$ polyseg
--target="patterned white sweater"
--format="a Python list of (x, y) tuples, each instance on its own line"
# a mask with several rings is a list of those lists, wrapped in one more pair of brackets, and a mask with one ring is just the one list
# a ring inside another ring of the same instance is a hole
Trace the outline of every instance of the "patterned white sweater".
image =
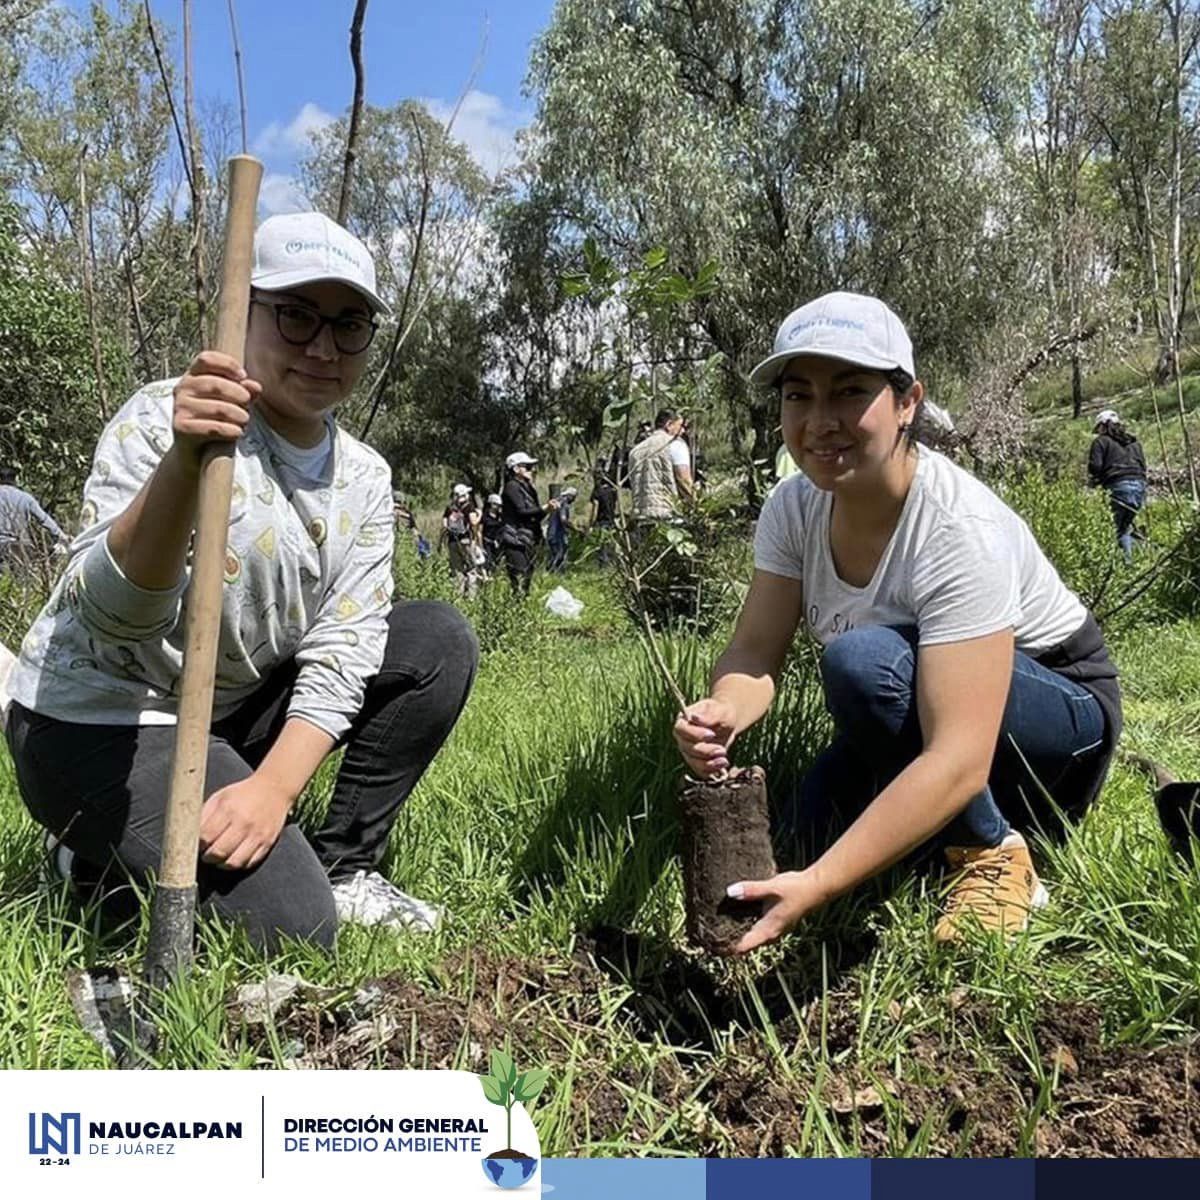
[[(297, 472), (281, 455), (276, 436), (254, 412), (236, 446), (213, 717), (218, 721), (244, 701), (276, 666), (294, 658), (299, 671), (287, 711), (339, 739), (361, 708), (365, 683), (381, 666), (392, 598), (393, 523), (390, 468), (381, 456), (328, 421), (333, 448), (315, 479)], [(84, 493), (81, 527), (62, 578), (25, 639), (9, 685), (12, 697), (28, 709), (63, 720), (91, 724), (174, 724), (177, 705), (190, 568), (171, 590), (149, 592), (126, 579), (109, 552), (106, 532), (139, 491), (171, 444), (173, 379), (142, 387), (117, 413), (101, 436)]]

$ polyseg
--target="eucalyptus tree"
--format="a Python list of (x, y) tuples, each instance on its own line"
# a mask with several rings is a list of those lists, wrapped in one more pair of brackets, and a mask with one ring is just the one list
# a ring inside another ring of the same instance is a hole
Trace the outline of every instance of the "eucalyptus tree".
[(145, 228), (164, 201), (162, 182), (167, 156), (168, 109), (140, 6), (133, 0), (120, 0), (114, 7), (96, 2), (80, 13), (58, 4), (43, 8), (25, 30), (21, 74), (15, 85), (16, 107), (1, 136), (24, 233), (65, 285), (79, 289), (86, 301), (91, 329), (92, 356), (102, 410), (119, 399), (131, 380), (124, 364), (106, 379), (102, 345), (115, 329), (129, 361), (146, 344), (145, 329), (139, 329), (142, 306), (152, 300), (160, 264), (143, 256)]
[(722, 263), (722, 284), (702, 313), (704, 335), (738, 369), (729, 380), (732, 401), (750, 418), (756, 457), (765, 451), (772, 421), (767, 399), (746, 392), (743, 369), (768, 346), (780, 317), (811, 295), (837, 287), (876, 292), (903, 312), (929, 364), (954, 365), (966, 360), (979, 335), (1029, 282), (1029, 244), (1004, 146), (1013, 138), (1033, 24), (1024, 0), (954, 0), (936, 7), (908, 0), (631, 0), (599, 7), (586, 0), (560, 0), (551, 25), (535, 46), (528, 82), (539, 106), (530, 145), (531, 161), (569, 236), (593, 234), (608, 251), (634, 257), (654, 245), (667, 246), (682, 269), (695, 273), (711, 257)]
[(1162, 381), (1176, 372), (1178, 339), (1186, 312), (1200, 203), (1200, 150), (1196, 136), (1200, 97), (1197, 93), (1197, 40), (1200, 28), (1195, 0), (1101, 0), (1101, 54), (1095, 65), (1096, 83), (1091, 90), (1094, 118), (1103, 134), (1111, 184), (1117, 195), (1131, 257), (1136, 264), (1131, 292), (1140, 299), (1137, 312), (1150, 317), (1160, 348), (1157, 374)]
[(1065, 351), (1071, 363), (1073, 416), (1080, 417), (1083, 398), (1083, 344), (1098, 326), (1106, 326), (1120, 301), (1120, 287), (1114, 287), (1120, 235), (1105, 167), (1104, 136), (1096, 115), (1100, 41), (1095, 0), (1038, 0), (1038, 32), (1032, 50), (1032, 65), (1025, 117), (1025, 135), (1017, 149), (1026, 171), (1033, 225), (1042, 248), (1037, 260), (1044, 283), (1044, 305), (1033, 305), (1026, 323), (1031, 329), (1041, 325), (1037, 339), (1044, 346), (1056, 346)]

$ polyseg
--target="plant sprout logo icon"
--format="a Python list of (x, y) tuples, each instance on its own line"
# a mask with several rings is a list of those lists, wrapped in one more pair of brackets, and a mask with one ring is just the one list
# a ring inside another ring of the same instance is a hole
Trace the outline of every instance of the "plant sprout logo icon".
[(506, 1109), (506, 1149), (492, 1153), (482, 1160), (484, 1171), (489, 1180), (501, 1188), (510, 1189), (519, 1187), (531, 1177), (537, 1165), (537, 1159), (512, 1147), (512, 1108), (515, 1103), (526, 1103), (538, 1096), (544, 1087), (549, 1075), (549, 1070), (539, 1068), (519, 1074), (511, 1056), (500, 1050), (493, 1050), (490, 1059), (490, 1072), (479, 1077), (487, 1101)]

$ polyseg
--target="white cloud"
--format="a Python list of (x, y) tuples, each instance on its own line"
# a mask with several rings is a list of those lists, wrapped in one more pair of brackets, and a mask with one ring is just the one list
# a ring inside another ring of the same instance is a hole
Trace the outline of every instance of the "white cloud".
[[(464, 144), (477, 163), (491, 176), (516, 162), (515, 133), (529, 119), (527, 114), (508, 109), (497, 96), (472, 89), (464, 98), (451, 131), (451, 136)], [(426, 98), (422, 102), (434, 118), (445, 123), (455, 108), (452, 101)]]
[(310, 101), (304, 104), (290, 123), (285, 126), (278, 122), (270, 122), (254, 141), (253, 152), (261, 157), (281, 156), (290, 157), (305, 153), (310, 149), (310, 136), (332, 123), (335, 117)]
[(259, 206), (268, 215), (309, 210), (312, 206), (306, 198), (295, 178), (286, 174), (273, 172), (265, 174), (260, 187)]

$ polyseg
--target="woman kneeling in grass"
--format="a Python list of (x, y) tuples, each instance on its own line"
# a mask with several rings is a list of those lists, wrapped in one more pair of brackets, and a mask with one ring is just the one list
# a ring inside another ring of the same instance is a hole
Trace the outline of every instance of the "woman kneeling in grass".
[[(210, 442), (234, 445), (234, 473), (198, 873), (201, 909), (241, 925), (256, 944), (273, 949), (285, 935), (333, 946), (338, 920), (429, 930), (440, 920), (438, 908), (403, 892), (379, 872), (398, 811), (452, 729), (470, 690), (479, 653), (474, 633), (455, 608), (417, 601), (392, 603), (393, 502), (387, 461), (336, 425), (335, 414), (362, 375), (380, 311), (371, 254), (356, 237), (317, 212), (269, 217), (256, 234), (244, 365), (211, 350), (199, 354), (180, 378), (147, 385), (121, 408), (102, 435), (84, 494), (82, 527), (59, 585), (25, 640), (14, 675), (7, 733), (23, 801), (49, 833), (55, 862), (88, 897), (116, 898), (106, 882), (150, 877), (160, 862), (190, 584), (188, 553), (203, 456)], [(325, 819), (309, 841), (290, 815), (319, 764), (339, 745), (345, 748)]]
[(736, 947), (740, 953), (779, 938), (812, 910), (879, 873), (937, 835), (954, 875), (936, 938), (957, 941), (969, 920), (991, 931), (1018, 931), (1047, 899), (1017, 824), (1054, 828), (1056, 814), (1045, 793), (1072, 819), (1082, 814), (1102, 785), (1122, 722), (1117, 674), (1094, 618), (1062, 582), (1023, 521), (980, 481), (910, 436), (923, 396), (905, 326), (880, 299), (833, 292), (795, 311), (781, 324), (772, 354), (753, 371), (752, 380), (779, 389), (784, 442), (803, 471), (780, 484), (765, 503), (755, 537), (755, 573), (731, 643), (713, 669), (710, 696), (690, 706), (675, 724), (675, 738), (691, 772), (704, 778), (726, 770), (731, 743), (769, 709), (780, 670), (802, 618), (823, 647), (820, 677), (837, 736), (806, 774), (785, 824), (787, 831), (820, 850), (804, 868), (766, 880), (731, 883), (730, 895), (764, 900), (764, 915)]

